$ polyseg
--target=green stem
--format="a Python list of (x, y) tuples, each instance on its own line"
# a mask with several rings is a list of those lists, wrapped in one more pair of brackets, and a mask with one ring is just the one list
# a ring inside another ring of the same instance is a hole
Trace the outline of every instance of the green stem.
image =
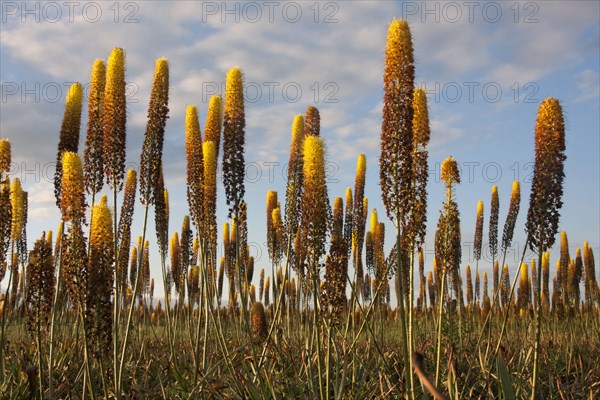
[(533, 375), (533, 380), (532, 399), (535, 400), (538, 394), (539, 368), (540, 347), (541, 329), (541, 289), (542, 267), (542, 259), (543, 255), (542, 246), (538, 246), (538, 253), (537, 284), (536, 290), (537, 294), (536, 299), (536, 325), (534, 358)]
[(442, 329), (443, 307), (446, 286), (445, 282), (446, 276), (446, 271), (444, 267), (442, 274), (441, 281), (441, 292), (439, 300), (438, 328), (437, 335), (436, 363), (436, 370), (435, 387), (439, 387), (439, 377), (440, 365), (441, 349)]
[[(124, 338), (121, 355), (119, 363), (116, 386), (120, 390), (121, 388), (122, 376), (124, 361), (128, 345), (128, 339), (135, 303), (138, 291), (139, 278), (140, 278), (143, 259), (145, 240), (149, 206), (147, 201), (146, 203), (144, 213), (141, 247), (138, 257), (138, 267), (136, 273), (136, 278), (126, 325), (124, 334)], [(120, 398), (120, 393), (117, 393), (117, 398)], [(166, 303), (168, 308), (168, 300)]]
[[(5, 331), (6, 315), (6, 305), (9, 300), (9, 289), (10, 291), (13, 276), (12, 269), (11, 265), (9, 268), (9, 276), (8, 283), (2, 305), (1, 329), (0, 340), (0, 373), (2, 377), (2, 381), (4, 382), (4, 358), (3, 354), (4, 344)], [(13, 240), (11, 251), (11, 257), (10, 259), (12, 264), (12, 260), (15, 249), (15, 243)]]
[[(414, 350), (413, 326), (414, 290), (414, 244), (411, 244), (410, 260), (409, 267), (409, 299), (408, 322), (408, 336), (409, 354), (412, 354)], [(415, 398), (414, 387), (414, 383), (413, 364), (412, 357), (409, 357), (410, 367), (410, 376), (411, 398), (414, 400)]]
[(49, 395), (50, 399), (53, 399), (53, 375), (52, 377), (53, 369), (54, 347), (55, 332), (56, 328), (56, 316), (61, 284), (62, 278), (62, 238), (56, 238), (61, 241), (61, 244), (59, 250), (58, 266), (57, 281), (54, 298), (52, 309), (51, 322), (50, 341), (49, 356), (48, 377), (49, 381)]
[(38, 372), (39, 384), (39, 395), (41, 400), (45, 399), (44, 398), (43, 383), (42, 356), (41, 334), (41, 330), (40, 301), (38, 299), (37, 310), (37, 352), (38, 364), (39, 368)]
[[(121, 394), (120, 380), (118, 378), (118, 370), (119, 328), (120, 324), (119, 311), (120, 294), (119, 287), (120, 287), (118, 266), (119, 254), (119, 244), (117, 220), (117, 191), (115, 179), (113, 177), (113, 201), (114, 209), (113, 216), (114, 238), (114, 263), (115, 267), (114, 274), (114, 297), (113, 334), (113, 362), (115, 386), (115, 391), (117, 398), (120, 398)], [(92, 199), (95, 194), (93, 192)]]
[(318, 317), (318, 286), (318, 270), (315, 265), (313, 269), (313, 303), (314, 310), (313, 315), (313, 322), (315, 329), (316, 334), (314, 337), (316, 342), (317, 352), (317, 361), (318, 377), (320, 397), (321, 399), (325, 399), (323, 385), (323, 381), (321, 363), (321, 348), (320, 343), (321, 339), (320, 334), (320, 329)]
[(88, 332), (87, 325), (85, 321), (85, 305), (84, 301), (80, 297), (79, 302), (80, 304), (79, 308), (79, 312), (82, 326), (83, 326), (84, 353), (85, 364), (88, 380), (88, 388), (90, 395), (90, 399), (95, 399), (95, 391), (91, 371), (91, 362), (88, 339)]
[[(529, 241), (529, 236), (525, 243), (520, 261), (518, 267), (518, 268), (512, 283), (508, 301), (508, 303), (504, 312), (504, 317), (503, 322), (497, 344), (493, 355), (491, 361), (489, 365), (493, 364), (497, 355), (505, 332), (507, 324), (508, 318), (512, 304), (513, 295), (516, 284), (520, 275), (520, 268), (526, 253), (527, 248)], [(541, 265), (537, 268), (541, 271)], [(538, 284), (538, 289), (542, 285)]]
[[(396, 218), (396, 236), (397, 258), (397, 273), (400, 274), (398, 296), (398, 305), (400, 318), (401, 338), (403, 346), (403, 356), (406, 384), (410, 387), (408, 392), (412, 393), (411, 380), (410, 359), (408, 352), (409, 352), (407, 337), (406, 320), (404, 305), (404, 292), (402, 274), (402, 258), (401, 235), (401, 223), (399, 210), (397, 211)], [(407, 395), (404, 397), (408, 397), (408, 393)]]

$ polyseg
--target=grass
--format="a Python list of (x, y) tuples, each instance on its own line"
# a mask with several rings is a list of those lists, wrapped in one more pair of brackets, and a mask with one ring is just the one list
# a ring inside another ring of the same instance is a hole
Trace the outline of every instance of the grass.
[[(264, 364), (257, 371), (249, 348), (258, 344), (244, 338), (238, 340), (236, 325), (238, 320), (222, 310), (222, 327), (229, 360), (223, 358), (214, 334), (208, 334), (206, 367), (196, 380), (193, 354), (184, 316), (173, 324), (175, 356), (172, 362), (168, 362), (168, 339), (164, 315), (154, 324), (150, 315), (137, 314), (125, 365), (122, 390), (129, 398), (319, 398), (318, 358), (304, 332), (310, 317), (302, 319), (297, 311), (292, 315), (290, 335), (283, 329), (278, 329), (266, 351)], [(330, 348), (326, 337), (321, 338), (322, 351), (330, 350), (330, 377), (328, 398), (385, 398), (402, 396), (403, 358), (398, 345), (400, 334), (395, 311), (381, 308), (366, 320), (374, 332), (383, 332), (383, 337), (364, 328), (357, 337), (344, 336), (344, 330), (332, 328)], [(541, 332), (540, 389), (544, 398), (597, 398), (600, 393), (600, 325), (597, 314), (582, 314), (561, 319), (555, 316), (543, 319)], [(463, 353), (458, 353), (456, 327), (449, 323), (443, 324), (442, 350), (447, 356), (452, 353), (453, 369), (456, 373), (456, 385), (463, 398), (482, 398), (497, 397), (502, 392), (497, 367), (487, 370), (482, 359), (486, 347), (495, 345), (494, 338), (484, 338), (478, 349), (476, 345), (482, 320), (471, 314), (463, 322)], [(56, 398), (80, 398), (83, 381), (83, 332), (71, 310), (57, 326), (54, 375), (54, 394)], [(37, 391), (38, 383), (32, 385), (26, 373), (27, 367), (36, 364), (36, 346), (26, 330), (22, 316), (14, 316), (7, 327), (6, 374), (0, 394), (4, 398), (26, 398)], [(502, 348), (502, 356), (517, 398), (526, 397), (531, 390), (534, 318), (511, 314)], [(434, 374), (436, 333), (434, 312), (415, 312), (415, 349), (424, 356), (423, 370), (430, 378)], [(440, 392), (448, 394), (449, 365), (442, 362)], [(502, 321), (501, 316), (491, 318), (491, 331), (499, 332)], [(98, 373), (93, 373), (94, 387), (101, 388), (102, 383)], [(422, 388), (417, 384), (416, 390), (417, 398), (425, 398)], [(272, 316), (272, 308), (267, 312), (269, 323)], [(321, 379), (325, 378), (325, 368), (321, 368)]]

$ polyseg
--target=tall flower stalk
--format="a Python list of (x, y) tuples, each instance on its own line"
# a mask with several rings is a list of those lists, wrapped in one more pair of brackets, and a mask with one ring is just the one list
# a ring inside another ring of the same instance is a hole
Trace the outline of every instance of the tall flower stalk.
[[(563, 190), (565, 153), (565, 128), (562, 108), (558, 100), (551, 98), (546, 98), (539, 107), (535, 131), (535, 160), (529, 207), (526, 226), (529, 238), (529, 247), (538, 254), (538, 265), (542, 265), (542, 256), (554, 243), (559, 221)], [(541, 396), (539, 392), (539, 366), (541, 329), (540, 284), (537, 289), (535, 348), (534, 354), (532, 398), (535, 399)], [(541, 282), (541, 274), (542, 268), (538, 268), (538, 275), (537, 282)]]
[[(402, 233), (409, 223), (413, 191), (413, 104), (415, 69), (411, 33), (407, 20), (395, 20), (389, 25), (386, 48), (386, 65), (384, 75), (384, 95), (383, 118), (381, 136), (380, 173), (380, 183), (383, 201), (389, 218), (394, 220), (396, 225), (397, 272), (402, 278), (406, 268), (402, 262)], [(399, 279), (399, 289), (397, 295), (399, 308), (404, 364), (407, 366), (405, 376), (408, 393), (415, 396), (411, 382), (412, 367), (407, 335), (404, 298), (409, 288), (404, 288), (403, 280)]]
[[(173, 355), (172, 338), (170, 328), (170, 310), (164, 261), (166, 250), (166, 237), (165, 226), (168, 222), (168, 205), (165, 197), (164, 180), (162, 166), (162, 154), (165, 128), (168, 116), (169, 84), (169, 70), (168, 61), (164, 58), (156, 60), (153, 84), (148, 111), (148, 117), (144, 142), (142, 149), (140, 175), (140, 193), (141, 201), (145, 208), (144, 212), (141, 244), (138, 254), (138, 263), (137, 274), (133, 290), (132, 301), (127, 320), (119, 364), (116, 361), (118, 347), (115, 345), (115, 390), (117, 397), (121, 397), (121, 386), (123, 367), (127, 351), (128, 339), (134, 307), (134, 303), (138, 294), (146, 237), (146, 229), (149, 206), (155, 204), (156, 227), (160, 250), (164, 289), (166, 300), (167, 326), (171, 357)], [(113, 188), (117, 188), (116, 179), (119, 175), (113, 173)], [(106, 98), (105, 99), (105, 114), (107, 109)], [(108, 96), (108, 76), (106, 97)], [(118, 343), (116, 337), (114, 342)]]
[(496, 258), (498, 254), (498, 231), (499, 209), (499, 200), (498, 189), (496, 185), (493, 185), (490, 206), (489, 234), (489, 243), (490, 253), (492, 261), (492, 265), (494, 265)]
[(88, 340), (89, 325), (85, 317), (87, 304), (86, 299), (88, 288), (88, 255), (82, 227), (85, 222), (85, 210), (86, 206), (83, 179), (83, 169), (81, 159), (75, 152), (65, 152), (62, 159), (63, 171), (61, 187), (61, 199), (60, 206), (63, 222), (69, 222), (68, 235), (64, 243), (65, 248), (62, 260), (69, 299), (77, 305), (79, 317), (84, 329), (84, 356), (88, 387), (91, 396), (94, 396), (94, 387), (91, 372), (90, 344)]
[[(109, 55), (107, 64), (104, 91), (104, 97), (101, 104), (101, 113), (103, 133), (103, 143), (102, 147), (104, 174), (107, 183), (111, 186), (113, 192), (114, 220), (113, 227), (114, 243), (116, 247), (119, 242), (117, 227), (117, 194), (122, 188), (125, 171), (126, 145), (126, 92), (125, 69), (125, 54), (123, 48), (114, 48)], [(115, 391), (119, 396), (119, 370), (117, 365), (119, 342), (118, 331), (115, 330), (113, 338), (113, 367), (115, 386)], [(118, 302), (115, 302), (114, 318), (118, 317)], [(118, 298), (118, 285), (115, 284), (115, 298)], [(117, 248), (114, 253), (119, 253)]]
[(358, 157), (355, 175), (354, 197), (352, 229), (352, 256), (353, 266), (355, 273), (355, 286), (357, 289), (354, 298), (364, 297), (362, 288), (364, 287), (363, 278), (362, 250), (364, 244), (365, 234), (366, 214), (368, 209), (364, 195), (366, 170), (366, 155), (361, 153)]
[(319, 308), (318, 292), (319, 288), (319, 265), (321, 258), (325, 253), (325, 246), (327, 231), (327, 211), (328, 203), (325, 178), (325, 152), (323, 140), (318, 136), (310, 135), (305, 138), (303, 155), (304, 161), (303, 167), (304, 187), (302, 202), (303, 211), (300, 225), (301, 229), (300, 240), (306, 247), (307, 273), (307, 280), (312, 283), (313, 301), (313, 324), (316, 330), (317, 357), (319, 373), (319, 387), (321, 398), (325, 396), (321, 372), (320, 329), (318, 320)]
[[(474, 246), (474, 256), (476, 263), (475, 273), (478, 274), (478, 263), (481, 258), (482, 248), (483, 225), (484, 223), (484, 205), (483, 201), (479, 200), (477, 207), (476, 223), (475, 227)], [(479, 300), (479, 287), (475, 286), (475, 295), (472, 299), (473, 303), (472, 304), (474, 307), (475, 302)]]
[(43, 400), (43, 374), (42, 335), (48, 331), (52, 307), (52, 300), (54, 295), (55, 281), (51, 233), (50, 231), (47, 239), (43, 233), (41, 238), (37, 240), (30, 255), (27, 270), (27, 291), (25, 301), (29, 308), (29, 317), (27, 323), (28, 330), (32, 333), (37, 344), (37, 350), (38, 356), (40, 396)]
[[(412, 165), (412, 199), (409, 228), (405, 235), (409, 242), (409, 257), (408, 302), (409, 306), (408, 325), (408, 338), (409, 350), (412, 354), (414, 349), (413, 326), (414, 300), (414, 254), (416, 249), (422, 258), (422, 246), (425, 240), (427, 216), (427, 193), (428, 171), (428, 152), (426, 148), (430, 139), (429, 115), (425, 90), (421, 88), (415, 88), (413, 95), (413, 112), (412, 135), (413, 142)], [(411, 373), (411, 387), (414, 387), (414, 375)], [(420, 280), (424, 281), (422, 273)]]
[(437, 387), (439, 383), (439, 378), (441, 347), (441, 337), (443, 309), (445, 301), (446, 277), (450, 277), (451, 283), (457, 284), (458, 289), (457, 294), (460, 306), (462, 295), (462, 291), (457, 281), (460, 276), (459, 269), (461, 258), (460, 216), (457, 203), (454, 198), (454, 186), (460, 183), (460, 177), (457, 162), (450, 156), (443, 161), (441, 168), (441, 176), (445, 183), (446, 189), (446, 198), (439, 218), (437, 230), (435, 237), (435, 254), (440, 263), (441, 274), (439, 291), (440, 295), (438, 299), (439, 305), (437, 340), (436, 365), (436, 377), (435, 382)]

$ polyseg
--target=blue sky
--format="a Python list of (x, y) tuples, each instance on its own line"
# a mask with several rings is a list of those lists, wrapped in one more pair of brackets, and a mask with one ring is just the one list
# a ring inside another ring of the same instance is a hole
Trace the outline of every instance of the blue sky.
[[(533, 134), (538, 105), (548, 95), (561, 100), (567, 123), (567, 154), (564, 205), (559, 228), (568, 232), (572, 257), (586, 239), (599, 256), (600, 137), (600, 4), (587, 1), (505, 2), (427, 2), (361, 1), (236, 2), (150, 1), (81, 3), (5, 1), (1, 2), (0, 69), (2, 96), (0, 107), (0, 136), (9, 138), (13, 148), (13, 177), (20, 177), (30, 197), (29, 245), (46, 229), (55, 229), (61, 216), (54, 203), (52, 178), (65, 95), (70, 81), (89, 82), (93, 59), (106, 59), (112, 47), (123, 47), (127, 55), (128, 107), (127, 156), (134, 167), (139, 161), (155, 59), (168, 57), (171, 75), (170, 110), (164, 151), (166, 184), (171, 194), (171, 231), (178, 230), (188, 205), (185, 196), (184, 117), (186, 105), (197, 104), (203, 128), (209, 96), (223, 90), (226, 71), (236, 65), (244, 71), (247, 90), (246, 161), (250, 240), (257, 267), (270, 270), (265, 247), (265, 200), (267, 189), (278, 190), (282, 202), (292, 118), (314, 104), (321, 112), (321, 133), (327, 144), (330, 197), (343, 196), (346, 186), (353, 186), (356, 159), (359, 153), (367, 154), (367, 194), (370, 208), (377, 208), (381, 219), (385, 215), (378, 185), (378, 165), (385, 41), (388, 24), (395, 16), (408, 18), (412, 30), (416, 64), (416, 83), (427, 89), (431, 124), (428, 244), (430, 250), (444, 190), (436, 168), (447, 155), (453, 155), (462, 167), (463, 182), (456, 190), (462, 220), (463, 266), (469, 261), (477, 201), (485, 200), (485, 244), (492, 184), (498, 185), (500, 197), (500, 231), (503, 227), (513, 179), (522, 181), (522, 204), (515, 235), (516, 248), (523, 243), (533, 158)], [(224, 195), (220, 186), (218, 224), (226, 222)], [(133, 235), (140, 234), (141, 207), (137, 207)], [(83, 147), (87, 118), (84, 111), (80, 152)], [(152, 276), (160, 278), (159, 263), (154, 258)], [(509, 264), (514, 274), (517, 260), (509, 254)], [(393, 225), (388, 221), (388, 238), (393, 237)], [(490, 271), (489, 262), (483, 261), (480, 269)], [(430, 253), (425, 268), (432, 267)]]

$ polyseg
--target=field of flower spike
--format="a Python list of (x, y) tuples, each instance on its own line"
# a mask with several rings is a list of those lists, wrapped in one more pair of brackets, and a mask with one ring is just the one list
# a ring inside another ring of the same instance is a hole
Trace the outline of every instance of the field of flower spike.
[[(429, 117), (426, 93), (414, 84), (413, 40), (407, 21), (395, 19), (389, 26), (385, 55), (383, 115), (380, 142), (380, 187), (386, 215), (396, 228), (391, 253), (385, 254), (385, 221), (374, 211), (370, 214), (365, 190), (366, 156), (357, 153), (356, 180), (340, 198), (328, 192), (325, 176), (325, 138), (320, 135), (320, 111), (313, 106), (293, 118), (285, 193), (266, 193), (267, 246), (271, 269), (256, 271), (249, 252), (244, 180), (245, 116), (242, 69), (228, 70), (224, 100), (217, 94), (210, 101), (203, 133), (195, 106), (187, 107), (185, 121), (188, 208), (180, 230), (169, 228), (169, 198), (163, 175), (162, 157), (165, 127), (169, 112), (169, 61), (157, 59), (139, 170), (125, 170), (126, 117), (125, 50), (116, 47), (106, 60), (96, 60), (92, 66), (85, 148), (79, 151), (83, 94), (82, 84), (75, 83), (69, 88), (59, 137), (54, 192), (63, 220), (55, 231), (27, 232), (27, 193), (18, 178), (10, 176), (11, 148), (9, 139), (0, 139), (0, 279), (7, 278), (1, 299), (0, 398), (73, 398), (356, 398), (529, 398), (600, 399), (600, 289), (596, 278), (594, 254), (586, 241), (580, 248), (569, 247), (567, 233), (560, 232), (560, 258), (552, 261), (549, 252), (557, 236), (562, 203), (566, 141), (563, 112), (559, 101), (550, 97), (541, 102), (531, 139), (535, 141), (535, 165), (529, 204), (522, 204), (520, 182), (514, 181), (507, 216), (500, 236), (498, 188), (492, 187), (487, 228), (493, 267), (491, 276), (479, 273), (486, 203), (477, 205), (473, 254), (476, 264), (461, 270), (461, 224), (456, 197), (462, 183), (457, 161), (449, 155), (440, 166), (445, 193), (443, 204), (427, 204)], [(506, 257), (520, 212), (527, 213), (527, 238), (519, 264), (508, 265)], [(425, 266), (422, 247), (428, 235), (435, 238), (434, 264)], [(436, 232), (425, 232), (427, 206), (440, 210)], [(229, 209), (221, 238), (217, 237), (217, 203)], [(150, 252), (158, 252), (161, 276), (151, 276)], [(133, 213), (143, 214), (143, 231), (132, 232)], [(162, 284), (166, 297), (154, 299), (155, 284)], [(31, 250), (27, 249), (27, 233), (39, 238)], [(226, 198), (217, 200), (217, 186), (222, 183)], [(153, 215), (155, 232), (147, 232), (147, 221)], [(527, 249), (534, 251), (535, 259), (524, 261)], [(223, 182), (216, 177), (220, 161)]]

